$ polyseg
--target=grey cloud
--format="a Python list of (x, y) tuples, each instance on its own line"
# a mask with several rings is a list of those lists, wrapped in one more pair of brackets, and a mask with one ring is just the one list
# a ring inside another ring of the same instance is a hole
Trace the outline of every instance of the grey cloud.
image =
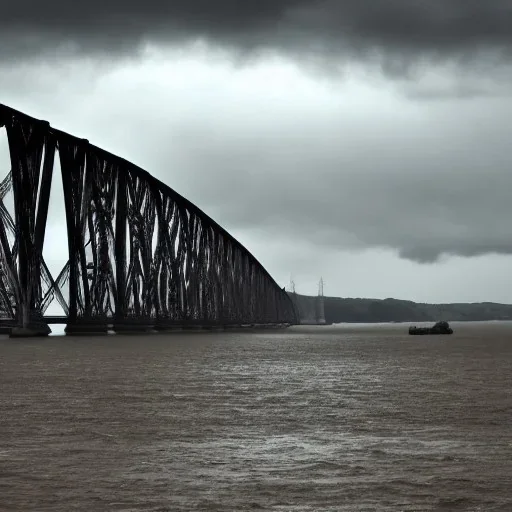
[(311, 54), (336, 57), (348, 55), (380, 60), (384, 52), (388, 56), (382, 64), (388, 74), (403, 75), (412, 66), (421, 65), (424, 58), (442, 59), (455, 57), (461, 62), (473, 62), (480, 52), (492, 51), (508, 58), (512, 41), (512, 3), (508, 0), (494, 0), (487, 2), (480, 0), (373, 0), (369, 2), (357, 0), (249, 0), (242, 2), (235, 0), (175, 0), (167, 2), (162, 0), (89, 0), (85, 2), (24, 0), (10, 2), (4, 0), (0, 22), (0, 39), (3, 57), (35, 56), (44, 50), (64, 52), (109, 52), (128, 53), (136, 51), (142, 43), (149, 41), (164, 41), (173, 42), (199, 38), (242, 49), (274, 49), (292, 52), (301, 57)]
[[(511, 109), (502, 105), (500, 110), (484, 104), (456, 120), (456, 112), (439, 111), (424, 128), (396, 126), (392, 137), (383, 134), (379, 146), (362, 132), (354, 136), (360, 141), (360, 148), (352, 149), (349, 123), (340, 127), (339, 135), (327, 143), (315, 141), (313, 130), (297, 127), (295, 134), (303, 130), (303, 136), (288, 142), (288, 154), (281, 158), (283, 143), (276, 128), (275, 143), (264, 140), (260, 149), (256, 138), (231, 148), (204, 139), (185, 166), (188, 181), (195, 184), (189, 188), (185, 182), (179, 186), (188, 188), (185, 193), (237, 229), (261, 227), (274, 235), (306, 240), (320, 248), (336, 250), (378, 247), (395, 249), (401, 257), (424, 263), (435, 262), (444, 255), (471, 256), (493, 253), (512, 254), (512, 228), (508, 220), (512, 215), (510, 192), (512, 187), (506, 125)], [(490, 118), (497, 125), (492, 129), (485, 120)], [(416, 132), (414, 137), (406, 131)], [(232, 199), (234, 191), (238, 200)]]
[[(340, 176), (318, 175), (319, 187), (308, 186), (299, 180), (282, 181), (278, 184), (250, 183), (250, 192), (237, 191), (244, 199), (243, 205), (237, 208), (232, 204), (229, 210), (213, 205), (221, 216), (240, 226), (262, 226), (277, 236), (284, 233), (291, 238), (306, 239), (317, 246), (336, 250), (378, 247), (395, 249), (403, 258), (425, 263), (435, 262), (443, 255), (474, 256), (492, 253), (512, 254), (512, 229), (506, 220), (512, 213), (508, 191), (512, 185), (512, 178), (506, 175), (507, 170), (503, 168), (499, 179), (494, 180), (493, 187), (488, 187), (486, 175), (472, 178), (471, 187), (461, 187), (457, 180), (439, 178), (430, 183), (423, 183), (408, 178), (406, 174), (370, 177), (361, 167), (362, 177), (349, 176), (340, 172)], [(206, 193), (206, 187), (223, 204), (229, 204), (226, 196), (219, 196), (223, 192), (215, 187), (215, 183), (209, 183), (195, 193), (198, 198)], [(428, 164), (421, 168), (428, 177)]]
[[(276, 87), (256, 87), (261, 96), (229, 89), (216, 96), (207, 76), (200, 78), (201, 88), (195, 91), (185, 82), (175, 86), (173, 77), (162, 83), (166, 74), (149, 76), (150, 86), (136, 80), (145, 68), (136, 69), (100, 83), (89, 97), (84, 90), (75, 98), (75, 82), (81, 82), (80, 69), (75, 69), (65, 92), (49, 99), (39, 94), (26, 98), (23, 92), (11, 92), (12, 105), (34, 115), (51, 120), (53, 125), (87, 139), (140, 165), (190, 199), (231, 232), (261, 232), (284, 243), (309, 245), (324, 253), (373, 248), (391, 248), (404, 258), (430, 264), (445, 255), (473, 256), (490, 253), (512, 254), (511, 200), (512, 176), (507, 125), (512, 115), (511, 102), (486, 98), (468, 102), (452, 102), (415, 106), (406, 101), (394, 102), (391, 95), (377, 99), (355, 96), (345, 99), (343, 93), (331, 96), (321, 87), (310, 89), (304, 97)], [(133, 102), (133, 88), (147, 91)]]
[[(487, 241), (477, 240), (456, 240), (437, 246), (419, 245), (406, 248), (400, 249), (398, 254), (401, 258), (427, 264), (435, 263), (439, 261), (442, 256), (457, 256), (472, 257), (493, 254), (512, 254), (512, 243), (504, 243), (495, 236), (491, 235)], [(509, 237), (511, 233), (506, 233)]]

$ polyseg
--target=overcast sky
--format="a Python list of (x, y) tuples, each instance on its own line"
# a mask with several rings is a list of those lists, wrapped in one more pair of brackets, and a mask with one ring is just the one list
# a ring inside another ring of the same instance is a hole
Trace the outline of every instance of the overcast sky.
[[(379, 298), (392, 297), (431, 302), (495, 301), (512, 303), (512, 206), (511, 97), (512, 3), (508, 0), (350, 0), (255, 0), (89, 1), (74, 12), (72, 2), (21, 0), (3, 5), (0, 20), (0, 101), (129, 159), (186, 196), (232, 233), (260, 260), (283, 287), (293, 278), (298, 293), (316, 293), (320, 275), (324, 278), (326, 295)], [(45, 255), (54, 269), (65, 264), (65, 229), (57, 184), (52, 199)], [(3, 130), (0, 139), (0, 175), (10, 169)]]

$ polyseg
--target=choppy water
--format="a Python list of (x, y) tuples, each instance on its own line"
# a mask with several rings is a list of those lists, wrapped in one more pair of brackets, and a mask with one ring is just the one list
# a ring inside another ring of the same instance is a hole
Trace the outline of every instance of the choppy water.
[(295, 511), (512, 511), (512, 324), (455, 324), (456, 333), (450, 337), (408, 337), (406, 325), (293, 328), (281, 333), (233, 333), (76, 338), (54, 337), (42, 342), (0, 339), (0, 511), (233, 511), (256, 510)]

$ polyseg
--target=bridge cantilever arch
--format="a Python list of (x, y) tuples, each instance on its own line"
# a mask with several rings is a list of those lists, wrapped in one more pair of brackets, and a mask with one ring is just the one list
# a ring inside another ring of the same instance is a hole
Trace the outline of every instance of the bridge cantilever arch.
[[(247, 325), (288, 325), (298, 322), (292, 300), (247, 249), (195, 205), (142, 169), (89, 143), (6, 106), (0, 105), (0, 127), (6, 128), (11, 164), (0, 184), (0, 313), (2, 325), (11, 328), (11, 335), (44, 335), (51, 332), (48, 323), (66, 323), (68, 333), (134, 330), (151, 328), (162, 329), (177, 327), (225, 327)], [(52, 182), (57, 157), (60, 161), (68, 241), (62, 241), (62, 250), (67, 252), (69, 259), (58, 275), (52, 275), (43, 257), (43, 250)], [(57, 320), (45, 314), (51, 303), (59, 303), (65, 314)], [(6, 195), (13, 193), (14, 216), (5, 207)]]

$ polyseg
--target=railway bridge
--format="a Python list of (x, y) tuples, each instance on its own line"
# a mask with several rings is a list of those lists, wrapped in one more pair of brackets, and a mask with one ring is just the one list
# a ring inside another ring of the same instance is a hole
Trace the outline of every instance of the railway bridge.
[[(49, 323), (66, 323), (66, 333), (82, 333), (173, 328), (178, 327), (225, 328), (240, 326), (284, 326), (297, 323), (297, 315), (292, 300), (250, 252), (224, 229), (194, 204), (141, 168), (92, 144), (9, 107), (0, 104), (0, 128), (6, 128), (11, 168), (0, 171), (0, 324), (10, 330), (12, 336), (36, 336), (51, 333)], [(60, 162), (67, 240), (62, 240), (62, 250), (67, 253), (67, 262), (57, 275), (53, 275), (43, 257), (50, 194), (56, 171), (56, 158)], [(64, 313), (61, 317), (49, 317), (46, 312), (52, 303), (58, 303)], [(5, 206), (8, 194), (12, 194), (13, 213)]]

